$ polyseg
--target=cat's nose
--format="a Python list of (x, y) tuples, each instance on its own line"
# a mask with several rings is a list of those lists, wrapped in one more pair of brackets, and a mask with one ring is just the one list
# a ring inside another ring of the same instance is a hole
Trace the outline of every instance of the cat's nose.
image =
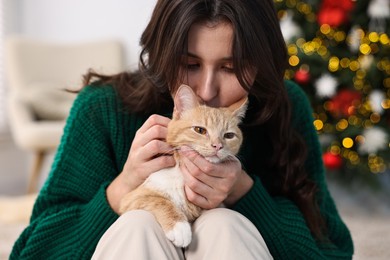
[(216, 144), (212, 144), (212, 147), (215, 148), (216, 151), (218, 151), (222, 149), (223, 147), (222, 143), (218, 143)]

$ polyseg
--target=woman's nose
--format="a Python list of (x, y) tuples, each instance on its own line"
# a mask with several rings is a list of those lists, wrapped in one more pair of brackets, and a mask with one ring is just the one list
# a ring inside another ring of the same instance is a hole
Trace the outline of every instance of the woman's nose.
[(218, 84), (219, 84), (216, 76), (214, 72), (212, 71), (207, 71), (202, 75), (202, 79), (200, 80), (198, 85), (197, 87), (196, 94), (207, 104), (212, 103), (213, 99), (217, 98), (218, 92)]

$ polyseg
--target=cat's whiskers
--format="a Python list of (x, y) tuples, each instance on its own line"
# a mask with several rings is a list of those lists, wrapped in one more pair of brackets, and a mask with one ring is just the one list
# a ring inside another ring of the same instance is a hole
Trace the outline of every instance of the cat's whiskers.
[[(172, 154), (176, 151), (180, 151), (181, 150), (183, 146), (175, 146), (168, 150), (157, 155), (160, 156), (165, 156), (174, 155)], [(193, 151), (196, 150), (191, 147), (186, 145), (186, 150), (189, 150)]]
[(237, 160), (240, 160), (238, 156), (237, 155), (233, 155), (231, 154), (227, 156), (226, 156), (223, 161), (226, 162), (233, 162)]

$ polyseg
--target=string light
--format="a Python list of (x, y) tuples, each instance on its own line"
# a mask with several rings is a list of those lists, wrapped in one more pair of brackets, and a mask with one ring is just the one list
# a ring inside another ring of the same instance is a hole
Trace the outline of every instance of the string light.
[(372, 113), (370, 117), (371, 122), (374, 124), (376, 124), (380, 122), (381, 118), (380, 114), (376, 113)]
[(375, 43), (379, 41), (379, 36), (377, 32), (373, 32), (369, 33), (368, 37), (370, 41)]
[(339, 68), (339, 58), (334, 56), (330, 58), (329, 61), (328, 67), (329, 71), (334, 72), (338, 70)]
[(348, 68), (350, 63), (350, 60), (347, 58), (342, 58), (340, 61), (340, 66), (345, 69), (346, 68)]
[(364, 43), (364, 44), (361, 45), (359, 49), (362, 54), (367, 55), (371, 53), (371, 48), (369, 44)]
[(328, 55), (328, 53), (329, 53), (327, 48), (325, 46), (321, 45), (317, 50), (317, 52), (320, 56), (324, 57)]
[(324, 125), (322, 121), (320, 120), (315, 120), (313, 123), (317, 131), (319, 131), (323, 129)]
[(341, 42), (345, 40), (346, 39), (346, 35), (345, 32), (341, 31), (337, 31), (334, 35), (334, 39), (338, 42)]
[(287, 50), (288, 50), (288, 54), (291, 56), (296, 55), (298, 54), (298, 50), (297, 45), (293, 44), (289, 44)]
[(390, 42), (389, 38), (387, 34), (381, 34), (379, 38), (379, 42), (380, 40), (381, 44), (386, 45), (388, 45)]
[(331, 153), (335, 155), (339, 155), (341, 153), (341, 149), (339, 145), (335, 144), (331, 146), (330, 151)]
[(292, 8), (294, 8), (296, 6), (297, 2), (296, 0), (287, 0), (286, 3), (287, 7)]
[(356, 73), (356, 78), (359, 79), (364, 79), (366, 76), (366, 72), (363, 70), (358, 70)]
[(390, 78), (385, 78), (383, 81), (383, 86), (387, 88), (390, 88)]
[(386, 169), (386, 167), (383, 158), (379, 156), (375, 155), (369, 155), (368, 161), (368, 165), (372, 173), (380, 173), (385, 171)]
[(290, 57), (289, 60), (289, 64), (292, 66), (297, 66), (299, 64), (300, 60), (298, 56), (294, 55)]
[(336, 130), (340, 131), (340, 132), (345, 130), (346, 128), (347, 130), (348, 125), (349, 125), (347, 120), (345, 119), (341, 119), (336, 125)]
[(354, 144), (353, 140), (349, 137), (347, 137), (342, 140), (342, 145), (346, 148), (351, 148)]
[(354, 165), (358, 165), (360, 162), (360, 158), (357, 152), (351, 151), (350, 151), (348, 155), (348, 158), (350, 162)]
[(354, 60), (350, 62), (349, 66), (350, 70), (355, 71), (357, 71), (360, 67), (360, 65), (358, 61)]
[(362, 125), (362, 120), (358, 117), (354, 115), (352, 117), (351, 115), (348, 119), (349, 124), (354, 126), (359, 127)]
[(390, 100), (389, 99), (385, 99), (387, 100), (382, 101), (381, 106), (385, 109), (390, 109)]
[(327, 35), (331, 33), (331, 27), (327, 24), (323, 24), (322, 26), (321, 24), (320, 30), (322, 34)]

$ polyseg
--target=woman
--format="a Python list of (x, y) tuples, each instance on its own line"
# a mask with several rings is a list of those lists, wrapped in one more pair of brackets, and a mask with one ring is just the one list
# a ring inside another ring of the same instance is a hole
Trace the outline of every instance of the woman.
[[(310, 105), (304, 94), (297, 85), (283, 80), (287, 55), (272, 0), (158, 0), (151, 19), (141, 38), (142, 52), (138, 71), (110, 76), (105, 76), (89, 73), (86, 77), (86, 84), (92, 84), (81, 91), (73, 106), (49, 177), (41, 191), (34, 207), (31, 222), (15, 244), (10, 259), (59, 258), (83, 259), (92, 257), (96, 259), (118, 258), (143, 259), (238, 259), (301, 259), (352, 258), (353, 248), (350, 234), (340, 217), (326, 186), (318, 139), (312, 124)], [(238, 161), (213, 165), (194, 152), (186, 152), (183, 170), (186, 197), (193, 203), (208, 210), (193, 223), (194, 240), (186, 249), (175, 248), (164, 236), (150, 213), (143, 211), (129, 212), (118, 218), (118, 208), (122, 196), (140, 185), (153, 172), (176, 164), (171, 156), (158, 156), (170, 147), (165, 143), (166, 129), (173, 108), (172, 96), (182, 83), (189, 85), (204, 103), (210, 106), (219, 107), (228, 106), (247, 96), (251, 102), (242, 129), (245, 139)], [(215, 208), (222, 203), (226, 205), (227, 209)]]

